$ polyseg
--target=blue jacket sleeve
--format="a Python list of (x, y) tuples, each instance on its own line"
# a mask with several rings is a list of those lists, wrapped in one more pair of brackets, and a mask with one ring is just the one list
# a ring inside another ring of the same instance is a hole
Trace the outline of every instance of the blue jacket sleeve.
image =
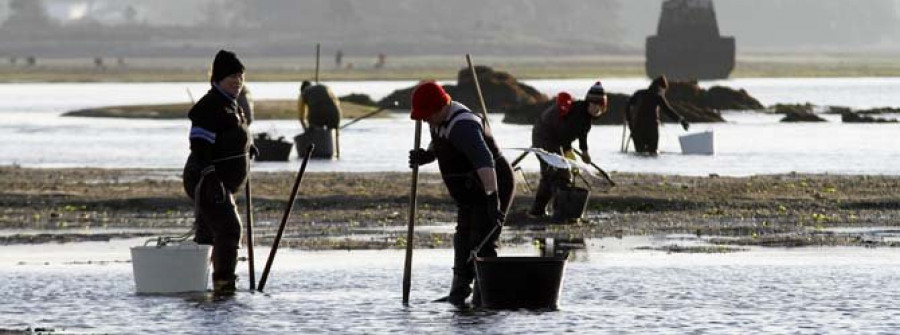
[(464, 121), (459, 121), (451, 130), (448, 137), (453, 146), (464, 153), (476, 170), (485, 167), (494, 168), (494, 158), (484, 139), (481, 125), (477, 122), (469, 120)]

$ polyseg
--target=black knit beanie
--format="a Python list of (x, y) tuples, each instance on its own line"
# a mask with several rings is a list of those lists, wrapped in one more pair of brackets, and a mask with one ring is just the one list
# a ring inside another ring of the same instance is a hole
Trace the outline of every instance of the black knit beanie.
[(585, 101), (597, 103), (602, 103), (606, 95), (605, 90), (601, 82), (597, 81), (589, 88), (588, 92), (585, 97)]
[(211, 83), (217, 83), (229, 76), (236, 73), (244, 72), (245, 67), (233, 52), (225, 50), (220, 50), (216, 55), (213, 64), (211, 78)]

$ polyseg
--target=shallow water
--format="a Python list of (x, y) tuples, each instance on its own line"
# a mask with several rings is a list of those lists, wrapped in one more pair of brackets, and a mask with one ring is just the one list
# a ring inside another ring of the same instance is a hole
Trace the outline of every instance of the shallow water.
[[(87, 83), (83, 84), (0, 84), (0, 165), (17, 164), (30, 167), (181, 168), (188, 151), (186, 136), (189, 125), (185, 120), (138, 120), (59, 117), (66, 110), (95, 106), (186, 101), (185, 87), (189, 87), (197, 97), (205, 90), (205, 84), (164, 83), (142, 84)], [(724, 116), (730, 122), (722, 124), (695, 124), (690, 132), (713, 130), (716, 134), (716, 156), (681, 156), (678, 136), (685, 134), (679, 127), (668, 125), (661, 129), (660, 149), (664, 154), (654, 159), (618, 153), (623, 136), (621, 126), (600, 126), (592, 131), (589, 138), (592, 156), (606, 170), (692, 175), (743, 175), (797, 172), (847, 174), (900, 174), (900, 155), (896, 155), (898, 124), (842, 124), (837, 116), (827, 116), (829, 123), (781, 124), (778, 116), (727, 111)], [(900, 95), (890, 93), (900, 91), (900, 78), (782, 79), (761, 78), (702, 83), (706, 86), (717, 84), (746, 88), (766, 104), (810, 101), (817, 104), (845, 105), (860, 108), (879, 106), (900, 106)], [(312, 162), (310, 171), (407, 171), (406, 153), (412, 145), (413, 124), (402, 114), (388, 119), (371, 119), (360, 122), (342, 132), (342, 160)], [(407, 81), (330, 83), (337, 94), (366, 93), (377, 99), (396, 89), (413, 85)], [(498, 140), (504, 148), (527, 147), (530, 143), (530, 126), (505, 125), (495, 118), (493, 123)], [(568, 90), (578, 95), (592, 81), (587, 79), (568, 80), (536, 80), (527, 82), (546, 93)], [(295, 98), (295, 83), (252, 83), (256, 98)], [(252, 127), (256, 132), (269, 131), (290, 137), (301, 131), (296, 121), (259, 121)], [(604, 83), (613, 92), (630, 92), (647, 84), (645, 79), (609, 79)], [(295, 160), (289, 163), (258, 163), (253, 167), (258, 170), (296, 170), (300, 164)], [(532, 158), (523, 162), (524, 170), (537, 171), (537, 160)], [(520, 153), (507, 149), (506, 156), (513, 157)], [(436, 171), (431, 165), (424, 171)]]
[[(637, 246), (677, 243), (677, 237), (590, 240), (588, 249), (568, 264), (560, 310), (551, 312), (515, 311), (458, 312), (446, 305), (428, 302), (442, 295), (450, 280), (451, 250), (415, 250), (410, 308), (400, 304), (403, 251), (279, 251), (265, 294), (239, 293), (233, 300), (213, 301), (204, 296), (135, 296), (130, 263), (99, 263), (95, 261), (128, 260), (128, 246), (140, 244), (141, 240), (53, 245), (0, 247), (0, 328), (48, 327), (71, 332), (152, 333), (206, 333), (229, 334), (272, 332), (311, 333), (327, 332), (350, 333), (599, 333), (810, 333), (894, 333), (900, 330), (900, 307), (895, 306), (900, 286), (900, 254), (890, 249), (840, 248), (762, 249), (730, 254), (669, 254), (662, 252), (633, 250)], [(501, 255), (536, 253), (527, 247), (501, 249)], [(246, 264), (241, 262), (239, 275), (245, 279)], [(93, 264), (72, 261), (95, 260)]]

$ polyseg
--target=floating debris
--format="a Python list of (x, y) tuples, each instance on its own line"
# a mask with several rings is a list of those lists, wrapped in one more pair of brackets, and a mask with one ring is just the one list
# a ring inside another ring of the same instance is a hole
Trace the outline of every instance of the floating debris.
[(705, 253), (709, 254), (718, 253), (730, 253), (747, 251), (750, 249), (718, 245), (698, 246), (683, 246), (675, 244), (657, 247), (645, 246), (633, 248), (636, 250), (642, 250), (663, 251), (669, 253), (687, 253), (691, 254), (698, 253)]

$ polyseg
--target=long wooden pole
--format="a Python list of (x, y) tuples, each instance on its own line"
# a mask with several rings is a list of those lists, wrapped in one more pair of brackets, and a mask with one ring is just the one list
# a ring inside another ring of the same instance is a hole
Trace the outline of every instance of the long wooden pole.
[(248, 259), (248, 266), (249, 288), (252, 291), (256, 289), (255, 270), (254, 244), (253, 229), (253, 216), (252, 195), (250, 174), (248, 174), (245, 190), (246, 204), (246, 215), (247, 221), (246, 232)]
[(316, 49), (315, 70), (315, 74), (314, 79), (317, 85), (318, 83), (319, 85), (319, 79), (320, 59), (320, 45), (318, 42), (316, 45)]
[(340, 127), (336, 127), (338, 128), (335, 128), (335, 150), (336, 158), (340, 159), (341, 155), (340, 146)]
[(490, 128), (490, 124), (488, 118), (486, 105), (484, 100), (475, 68), (470, 54), (466, 54), (466, 59), (470, 70), (472, 74), (476, 89), (477, 94), (481, 108), (483, 119), (483, 125), (486, 129)]
[(632, 142), (633, 138), (633, 134), (631, 133), (629, 133), (628, 137), (626, 140), (625, 144), (624, 153), (626, 153), (629, 151), (630, 143)]
[(524, 151), (524, 152), (517, 157), (517, 158), (512, 161), (511, 165), (512, 167), (516, 167), (530, 152), (531, 151)]
[[(402, 301), (404, 305), (408, 305), (409, 301), (409, 296), (411, 285), (411, 273), (413, 249), (414, 229), (416, 218), (417, 195), (418, 165), (414, 165), (412, 168), (409, 205), (408, 226), (406, 244), (406, 251), (404, 267), (403, 282), (402, 284), (403, 288)], [(417, 120), (415, 125), (414, 150), (420, 149), (421, 137), (422, 121)]]
[[(472, 74), (476, 89), (477, 96), (481, 107), (485, 129), (487, 130), (490, 126), (488, 119), (486, 104), (482, 92), (474, 65), (470, 54), (466, 54), (466, 59), (470, 70)], [(502, 225), (501, 223), (494, 226), (489, 234), (485, 236), (485, 238), (471, 253), (468, 261), (472, 261), (491, 236), (495, 234)]]
[[(622, 139), (620, 147), (620, 151), (624, 153), (627, 152), (626, 142), (627, 138), (626, 134), (627, 128), (627, 118), (626, 118), (623, 113), (623, 122)], [(626, 113), (628, 112), (627, 109), (623, 112)]]
[[(588, 163), (597, 170), (611, 185), (612, 186), (616, 186), (616, 184), (611, 178), (609, 174), (597, 165), (594, 162)], [(584, 153), (583, 153), (577, 149), (573, 149), (574, 152), (583, 158), (584, 157)]]
[(379, 108), (362, 116), (356, 118), (340, 126), (339, 129), (343, 129), (349, 126), (362, 120), (370, 117), (382, 112), (386, 110), (386, 108)]
[(272, 246), (259, 283), (258, 291), (263, 292), (267, 279), (284, 231), (287, 222), (293, 206), (308, 162), (315, 148), (314, 144), (310, 144), (304, 156), (304, 160), (301, 166), (292, 189), (284, 214)]

